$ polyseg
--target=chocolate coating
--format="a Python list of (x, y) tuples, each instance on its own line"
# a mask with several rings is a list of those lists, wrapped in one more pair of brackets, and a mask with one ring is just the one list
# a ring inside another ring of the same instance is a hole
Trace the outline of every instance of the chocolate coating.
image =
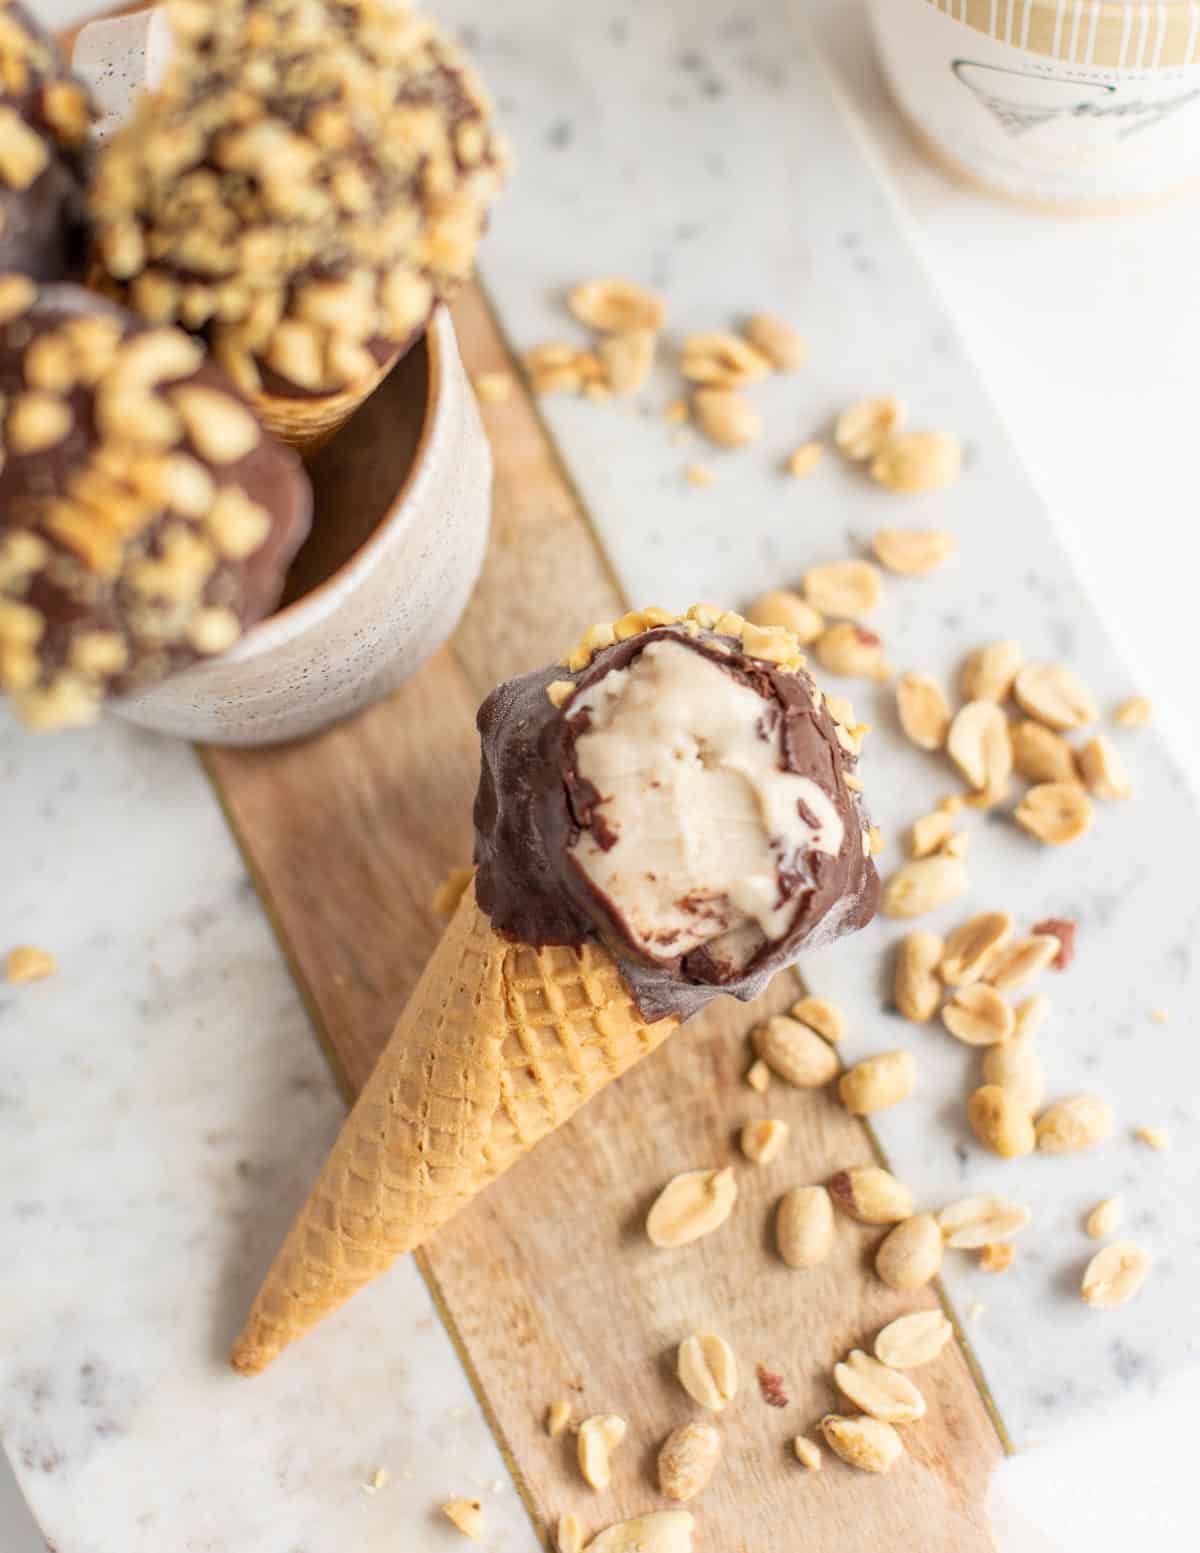
[(55, 44), (24, 7), (13, 0), (0, 0), (0, 272), (18, 271), (43, 281), (81, 278), (88, 244), (83, 172), (92, 112), (86, 90), (66, 69)]
[(286, 568), (309, 530), (311, 489), (297, 456), (268, 437), (228, 380), (191, 338), (175, 330), (154, 330), (133, 315), (81, 288), (61, 284), (34, 291), (27, 279), (0, 276), (5, 322), (0, 325), (0, 392), (5, 407), (0, 445), (0, 686), (32, 727), (86, 721), (102, 700), (144, 685), (233, 645), (244, 630), (271, 612), (281, 595)]
[(506, 175), (507, 152), (490, 124), (490, 104), (466, 61), (434, 23), (395, 0), (229, 0), (223, 5), (181, 8), (172, 16), (178, 44), (163, 89), (142, 101), (136, 120), (102, 149), (90, 198), (105, 289), (155, 322), (172, 322), (203, 335), (243, 391), (299, 399), (327, 396), (361, 384), (420, 337), (434, 308), (469, 274), (488, 210)]
[[(645, 632), (601, 651), (583, 672), (569, 676), (558, 665), (499, 685), (481, 706), (482, 770), (475, 806), (477, 897), (499, 932), (535, 946), (602, 940), (615, 955), (644, 1017), (654, 1020), (675, 1013), (687, 1018), (723, 992), (747, 1000), (757, 995), (775, 972), (794, 961), (800, 952), (857, 930), (874, 917), (880, 881), (861, 841), (866, 824), (856, 792), (845, 785), (856, 759), (841, 747), (826, 705), (814, 705), (812, 679), (747, 655), (737, 639), (667, 627)], [(776, 742), (782, 768), (813, 780), (834, 803), (845, 824), (843, 842), (836, 856), (812, 850), (783, 884), (798, 904), (786, 936), (768, 942), (738, 974), (715, 962), (705, 948), (671, 960), (652, 962), (637, 948), (611, 902), (600, 896), (571, 858), (570, 849), (584, 828), (602, 837), (595, 795), (576, 770), (574, 743), (586, 726), (586, 714), (572, 716), (570, 699), (560, 710), (548, 699), (547, 686), (566, 677), (587, 688), (609, 672), (627, 667), (649, 642), (666, 638), (705, 655), (764, 700), (764, 732)]]

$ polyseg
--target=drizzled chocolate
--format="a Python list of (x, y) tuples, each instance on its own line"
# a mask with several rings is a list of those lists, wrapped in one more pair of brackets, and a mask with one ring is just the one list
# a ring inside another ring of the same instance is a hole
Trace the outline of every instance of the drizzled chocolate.
[[(614, 952), (644, 1017), (690, 1016), (722, 992), (748, 1000), (803, 950), (863, 927), (876, 912), (878, 877), (862, 841), (866, 826), (856, 791), (845, 785), (856, 759), (841, 746), (833, 720), (808, 675), (752, 656), (738, 639), (679, 625), (644, 632), (599, 651), (585, 669), (569, 677), (557, 666), (500, 685), (485, 702), (477, 720), (482, 739), (482, 774), (475, 807), (478, 900), (500, 932), (535, 946), (601, 940)], [(578, 864), (576, 851), (581, 835), (589, 832), (600, 849), (611, 845), (602, 797), (580, 774), (577, 744), (588, 730), (589, 716), (577, 706), (604, 677), (630, 667), (651, 642), (672, 641), (703, 656), (763, 700), (760, 735), (776, 749), (780, 769), (810, 780), (831, 803), (843, 823), (837, 854), (815, 849), (787, 861), (778, 874), (781, 896), (796, 903), (782, 935), (761, 943), (748, 961), (735, 965), (705, 944), (681, 955), (649, 954), (612, 898), (600, 892)], [(560, 707), (551, 702), (547, 687), (568, 678), (575, 688)]]
[(66, 71), (55, 44), (23, 6), (10, 0), (0, 0), (0, 272), (20, 271), (44, 282), (81, 277), (86, 249), (84, 162), (91, 121), (90, 103), (83, 85)]

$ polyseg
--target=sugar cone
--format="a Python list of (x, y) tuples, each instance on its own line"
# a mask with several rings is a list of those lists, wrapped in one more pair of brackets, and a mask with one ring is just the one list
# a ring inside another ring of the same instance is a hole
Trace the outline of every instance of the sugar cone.
[(372, 375), (341, 391), (311, 398), (288, 397), (265, 392), (251, 393), (247, 397), (266, 429), (282, 442), (294, 448), (305, 459), (311, 458), (328, 442), (383, 381), (402, 354), (399, 350), (382, 362)]
[(231, 1359), (243, 1374), (260, 1372), (288, 1345), (432, 1232), (598, 1091), (659, 1045), (680, 1022), (673, 1017), (648, 1025), (640, 1016), (613, 957), (599, 945), (538, 950), (501, 939), (477, 904), (473, 882), (464, 892), (450, 923), (261, 1289)]

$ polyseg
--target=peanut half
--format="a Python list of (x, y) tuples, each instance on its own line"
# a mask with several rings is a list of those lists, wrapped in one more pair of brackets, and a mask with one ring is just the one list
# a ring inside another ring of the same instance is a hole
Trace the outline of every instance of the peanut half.
[(1013, 1009), (995, 988), (982, 982), (957, 989), (942, 1010), (942, 1019), (947, 1030), (958, 1039), (969, 1045), (986, 1046), (1008, 1041), (1015, 1028), (1015, 1015)]
[(593, 1489), (600, 1491), (608, 1487), (611, 1480), (611, 1455), (624, 1439), (627, 1431), (626, 1421), (615, 1414), (590, 1416), (581, 1423), (578, 1436), (578, 1459), (581, 1472), (585, 1480)]
[(984, 700), (1002, 704), (1010, 697), (1016, 676), (1024, 663), (1024, 654), (1018, 643), (1010, 640), (1001, 640), (981, 646), (970, 653), (960, 669), (958, 684), (960, 694), (965, 702)]
[(1081, 1291), (1084, 1301), (1095, 1309), (1113, 1309), (1125, 1304), (1139, 1292), (1150, 1270), (1151, 1258), (1145, 1249), (1131, 1242), (1116, 1242), (1102, 1249), (1091, 1259), (1083, 1276)]
[(993, 911), (978, 914), (963, 923), (948, 936), (939, 969), (942, 980), (948, 987), (964, 987), (980, 980), (999, 953), (1012, 937), (1014, 924), (1010, 913)]
[(1035, 662), (1025, 664), (1015, 678), (1013, 689), (1016, 701), (1024, 712), (1049, 727), (1059, 731), (1081, 729), (1098, 720), (1099, 711), (1094, 698), (1074, 673), (1061, 664)]
[(890, 1424), (905, 1424), (917, 1421), (925, 1415), (926, 1407), (921, 1391), (907, 1377), (859, 1349), (854, 1349), (846, 1360), (834, 1366), (834, 1379), (839, 1391), (866, 1415)]
[(918, 1023), (925, 1023), (937, 1012), (942, 996), (942, 983), (937, 973), (945, 948), (944, 941), (936, 934), (919, 930), (907, 935), (898, 948), (893, 984), (893, 999), (898, 1010), (905, 1018)]
[(880, 910), (884, 916), (894, 918), (912, 918), (937, 909), (964, 894), (969, 886), (966, 865), (960, 859), (939, 855), (906, 862), (890, 877), (883, 891)]
[(874, 1349), (877, 1359), (894, 1369), (906, 1369), (918, 1367), (938, 1357), (953, 1335), (952, 1325), (940, 1310), (924, 1310), (899, 1317), (880, 1331), (875, 1340)]
[(927, 751), (936, 751), (944, 745), (951, 723), (950, 709), (942, 689), (930, 675), (916, 672), (906, 672), (898, 679), (896, 689), (897, 712), (902, 729), (912, 743)]
[(648, 1514), (607, 1527), (587, 1544), (586, 1553), (692, 1553), (693, 1516), (685, 1511), (668, 1511)]
[(732, 1168), (719, 1170), (698, 1170), (680, 1174), (667, 1184), (650, 1209), (646, 1222), (646, 1233), (653, 1245), (662, 1248), (674, 1248), (690, 1243), (711, 1233), (721, 1226), (729, 1216), (737, 1199), (738, 1191)]
[(828, 1415), (822, 1420), (821, 1429), (827, 1444), (846, 1464), (866, 1472), (881, 1474), (889, 1472), (904, 1451), (899, 1435), (890, 1424), (868, 1416), (850, 1417)]
[(866, 560), (847, 559), (810, 568), (803, 577), (803, 590), (806, 601), (823, 615), (846, 619), (854, 619), (874, 611), (882, 601), (882, 579), (878, 568)]
[(889, 570), (899, 575), (924, 576), (940, 568), (957, 550), (957, 539), (947, 531), (888, 528), (877, 530), (872, 541), (872, 548), (877, 559)]
[(1094, 1147), (1111, 1137), (1115, 1124), (1112, 1109), (1102, 1098), (1092, 1095), (1079, 1095), (1054, 1104), (1038, 1117), (1036, 1125), (1037, 1146), (1040, 1151), (1053, 1154), (1077, 1153)]
[(1028, 1224), (1032, 1216), (1031, 1209), (995, 1195), (977, 1194), (959, 1200), (944, 1207), (936, 1217), (948, 1247), (956, 1249), (979, 1249), (993, 1243), (1009, 1239)]

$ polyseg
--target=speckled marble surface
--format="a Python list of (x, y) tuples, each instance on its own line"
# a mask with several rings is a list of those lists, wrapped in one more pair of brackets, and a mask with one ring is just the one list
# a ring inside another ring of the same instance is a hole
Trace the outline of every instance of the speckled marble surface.
[[(0, 898), (0, 938), (47, 942), (70, 975), (0, 997), (0, 1090), (7, 1189), (0, 1202), (21, 1274), (0, 1300), (0, 1434), (57, 1553), (139, 1553), (167, 1545), (216, 1553), (328, 1553), (339, 1547), (449, 1549), (460, 1541), (429, 1514), (440, 1496), (503, 1485), (489, 1501), (489, 1549), (531, 1549), (533, 1537), (416, 1269), (405, 1262), (330, 1326), (301, 1366), (244, 1388), (221, 1365), (228, 1330), (336, 1124), (340, 1106), (202, 775), (186, 750), (111, 727), (35, 745), (0, 724), (0, 765), (13, 889)], [(794, 317), (813, 342), (812, 370), (755, 392), (769, 425), (763, 445), (736, 457), (670, 444), (658, 418), (561, 401), (547, 410), (630, 594), (678, 604), (703, 594), (742, 598), (892, 521), (897, 505), (831, 464), (804, 487), (780, 481), (771, 465), (852, 393), (900, 386), (918, 423), (953, 426), (969, 444), (969, 474), (953, 496), (904, 506), (914, 523), (949, 523), (963, 538), (963, 558), (940, 580), (892, 585), (879, 620), (895, 662), (948, 674), (959, 648), (1000, 630), (1039, 650), (1077, 654), (1105, 700), (1136, 687), (1083, 609), (1042, 513), (921, 274), (896, 239), (889, 202), (854, 154), (802, 47), (799, 3), (637, 8), (602, 0), (554, 36), (537, 0), (513, 0), (499, 23), (475, 0), (450, 0), (438, 9), (476, 32), (475, 43), (521, 149), (522, 173), (492, 238), (485, 276), (518, 348), (571, 331), (553, 298), (583, 271), (641, 274), (669, 291), (673, 331), (720, 325), (765, 302)], [(1093, 841), (1051, 858), (976, 816), (970, 905), (1019, 902), (1028, 921), (1052, 908), (1084, 921), (1077, 968), (1048, 984), (1056, 1009), (1042, 1041), (1054, 1093), (1095, 1086), (1118, 1102), (1123, 1136), (1092, 1159), (990, 1165), (958, 1133), (970, 1057), (938, 1031), (919, 1032), (880, 1012), (880, 989), (862, 977), (863, 955), (836, 951), (807, 967), (812, 983), (853, 1005), (857, 1049), (912, 1043), (922, 1062), (920, 1101), (880, 1129), (896, 1165), (935, 1202), (969, 1180), (1026, 1193), (1038, 1212), (1020, 1269), (1001, 1280), (950, 1270), (957, 1305), (988, 1305), (970, 1333), (1010, 1428), (1031, 1440), (1069, 1416), (1142, 1395), (1191, 1357), (1176, 1336), (1190, 1318), (1199, 1248), (1186, 1206), (1197, 1172), (1186, 1134), (1197, 1081), (1195, 984), (1179, 950), (1196, 940), (1192, 891), (1200, 839), (1194, 803), (1157, 734), (1124, 735), (1139, 799), (1105, 811)], [(1155, 1277), (1139, 1304), (1106, 1319), (1083, 1312), (1068, 1287), (1092, 1245), (1077, 1232), (1078, 1211), (1114, 1189), (1127, 1191), (1131, 1227), (1158, 1255)], [(954, 779), (896, 743), (871, 691), (855, 697), (881, 726), (872, 753), (878, 818), (892, 836)], [(1177, 1150), (1162, 1156), (1129, 1145), (1123, 1129), (1149, 1120), (1172, 1127)], [(719, 473), (712, 490), (685, 487), (680, 469), (698, 457)], [(373, 1499), (359, 1485), (379, 1465), (395, 1476)], [(878, 928), (865, 958), (878, 965), (894, 929)], [(646, 157), (654, 125), (665, 129), (662, 156)], [(665, 375), (647, 401), (657, 408), (674, 390)], [(1173, 1016), (1165, 1028), (1146, 1018), (1160, 1004)]]

